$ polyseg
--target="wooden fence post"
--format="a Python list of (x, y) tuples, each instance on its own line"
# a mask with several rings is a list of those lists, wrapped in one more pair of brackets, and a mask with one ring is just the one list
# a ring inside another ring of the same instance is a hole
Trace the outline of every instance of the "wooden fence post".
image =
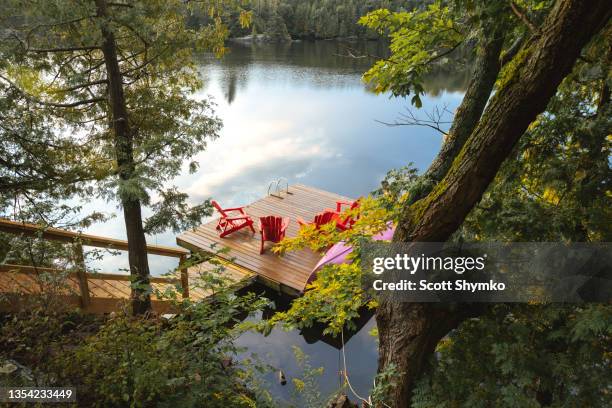
[(184, 262), (185, 263), (187, 259), (186, 255), (181, 255), (180, 257), (179, 264), (180, 276), (182, 289), (182, 293), (183, 299), (185, 299), (189, 298), (189, 285), (188, 272), (188, 268), (184, 266)]
[(81, 304), (83, 309), (86, 309), (90, 304), (90, 297), (85, 263), (84, 256), (83, 248), (80, 242), (76, 242), (73, 246), (74, 250), (74, 257), (75, 265), (77, 268), (76, 272), (79, 284), (80, 293), (81, 297)]

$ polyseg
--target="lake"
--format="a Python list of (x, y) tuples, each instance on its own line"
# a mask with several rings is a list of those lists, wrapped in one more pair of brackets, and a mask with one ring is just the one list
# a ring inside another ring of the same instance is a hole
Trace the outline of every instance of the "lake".
[[(217, 104), (216, 113), (225, 122), (220, 138), (209, 143), (208, 149), (197, 156), (200, 167), (196, 174), (185, 173), (174, 181), (181, 191), (188, 192), (194, 204), (212, 197), (227, 207), (244, 205), (264, 196), (271, 181), (283, 176), (291, 183), (301, 183), (351, 197), (366, 195), (377, 187), (388, 170), (412, 163), (421, 170), (425, 169), (438, 151), (442, 139), (439, 133), (427, 127), (388, 127), (378, 121), (393, 122), (409, 106), (408, 101), (370, 93), (360, 77), (373, 61), (368, 58), (346, 58), (348, 46), (370, 55), (384, 55), (384, 46), (375, 42), (350, 44), (334, 41), (316, 41), (274, 45), (264, 44), (230, 43), (231, 51), (221, 61), (205, 54), (199, 58), (199, 70), (205, 83), (197, 98), (212, 97)], [(339, 387), (340, 350), (311, 332), (274, 330), (267, 338), (253, 332), (243, 335), (237, 342), (284, 371), (289, 384), (281, 386), (270, 376), (270, 388), (277, 397), (289, 401), (292, 391), (291, 378), (302, 374), (290, 346), (298, 346), (309, 356), (312, 367), (324, 367), (324, 373), (319, 382), (320, 390), (325, 396)], [(376, 370), (376, 340), (368, 333), (375, 325), (373, 318), (346, 342), (345, 352), (351, 384), (360, 395), (367, 396)], [(437, 106), (454, 110), (461, 100), (467, 78), (465, 73), (438, 72), (426, 81), (428, 93), (423, 99), (423, 108), (417, 113), (422, 117)], [(114, 218), (108, 223), (92, 226), (87, 232), (118, 238), (126, 238), (122, 218)], [(107, 257), (90, 265), (101, 271), (112, 272), (127, 268), (127, 256)], [(176, 260), (150, 256), (152, 274), (161, 275), (175, 266)], [(175, 245), (175, 233), (166, 233), (148, 238), (149, 243)], [(117, 212), (116, 205), (99, 201), (85, 202), (85, 209), (104, 209), (108, 212)]]

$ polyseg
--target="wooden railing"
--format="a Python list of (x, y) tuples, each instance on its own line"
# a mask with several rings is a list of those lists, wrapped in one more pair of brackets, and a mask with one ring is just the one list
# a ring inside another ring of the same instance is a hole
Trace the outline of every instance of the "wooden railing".
[[(27, 266), (25, 265), (7, 264), (0, 264), (0, 272), (13, 272), (29, 274), (46, 273), (62, 273), (64, 270), (56, 268)], [(89, 273), (89, 276), (97, 279), (101, 279), (117, 281), (130, 281), (130, 275), (125, 275), (106, 273)], [(175, 284), (180, 282), (180, 279), (159, 277), (150, 277), (150, 283), (158, 283), (162, 284), (167, 283)], [(70, 277), (77, 277), (77, 273), (71, 273)]]
[[(128, 250), (128, 241), (79, 233), (51, 227), (45, 228), (38, 225), (12, 221), (0, 218), (0, 231), (15, 234), (21, 234), (35, 236), (42, 233), (42, 238), (52, 240), (67, 242), (72, 242), (79, 241), (85, 246), (115, 249), (118, 250)], [(147, 245), (147, 252), (151, 254), (180, 258), (189, 254), (188, 250), (182, 248), (157, 245)]]
[[(46, 228), (38, 225), (13, 221), (0, 218), (0, 231), (11, 234), (39, 237), (43, 239), (69, 243), (74, 247), (74, 260), (77, 270), (75, 274), (78, 280), (82, 307), (86, 308), (90, 303), (88, 280), (84, 258), (83, 246), (120, 250), (128, 250), (128, 242), (124, 240), (79, 233), (51, 227)], [(182, 297), (189, 298), (189, 282), (187, 268), (183, 267), (189, 254), (188, 250), (178, 247), (172, 247), (157, 245), (147, 245), (147, 252), (151, 254), (179, 258), (180, 281), (182, 290)], [(5, 272), (17, 270), (23, 273), (52, 272), (59, 272), (59, 269), (17, 265), (6, 265), (0, 265), (0, 272)], [(111, 280), (130, 280), (129, 275), (109, 274), (96, 273), (89, 276)], [(176, 283), (178, 279), (151, 277), (150, 282), (155, 283)]]

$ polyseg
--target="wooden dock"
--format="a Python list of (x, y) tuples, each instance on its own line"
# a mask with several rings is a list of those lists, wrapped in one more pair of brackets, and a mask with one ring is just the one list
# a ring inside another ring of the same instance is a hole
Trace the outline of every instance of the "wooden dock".
[[(62, 288), (55, 295), (60, 296), (66, 304), (75, 306), (92, 313), (106, 313), (117, 310), (125, 305), (130, 296), (130, 283), (128, 275), (87, 272), (83, 257), (83, 245), (118, 250), (127, 250), (127, 241), (53, 228), (42, 228), (36, 225), (0, 219), (0, 231), (18, 235), (62, 242), (74, 247), (76, 268), (69, 272), (58, 269), (19, 265), (0, 264), (0, 310), (13, 311), (22, 308), (27, 301), (49, 291), (46, 280), (40, 278), (42, 274), (65, 275)], [(212, 253), (223, 247), (229, 248), (229, 252), (217, 254), (226, 264), (225, 276), (238, 287), (246, 285), (256, 279), (275, 290), (294, 296), (302, 293), (314, 267), (322, 256), (307, 249), (288, 253), (281, 257), (274, 254), (270, 249), (272, 243), (266, 243), (266, 253), (259, 255), (260, 235), (245, 228), (221, 239), (215, 228), (217, 220), (213, 220), (177, 237), (177, 243), (182, 247), (172, 247), (153, 245), (147, 247), (148, 253), (177, 258), (180, 265), (186, 260), (190, 252)], [(291, 218), (286, 236), (295, 236), (299, 228), (295, 217), (312, 220), (315, 214), (327, 208), (335, 208), (336, 201), (353, 201), (350, 198), (304, 185), (291, 185), (287, 192), (267, 196), (245, 207), (247, 212), (257, 224), (259, 216), (274, 215)], [(196, 276), (210, 268), (205, 263), (187, 268), (180, 268), (176, 277), (153, 277), (151, 281), (153, 289), (163, 292), (170, 288), (177, 288), (181, 297), (199, 301), (212, 295), (197, 287)], [(153, 309), (159, 313), (167, 312), (171, 303), (152, 295)]]
[[(60, 269), (22, 265), (0, 264), (0, 311), (16, 311), (28, 306), (28, 302), (45, 294), (50, 294), (61, 299), (66, 305), (78, 307), (89, 313), (107, 313), (118, 310), (126, 304), (130, 297), (130, 284), (129, 275), (87, 272), (83, 259), (83, 246), (88, 246), (118, 250), (127, 250), (127, 241), (74, 232), (55, 228), (43, 228), (36, 225), (0, 219), (0, 231), (12, 234), (62, 242), (74, 246), (76, 271), (67, 271)], [(200, 264), (180, 269), (176, 277), (151, 277), (151, 285), (153, 289), (163, 293), (169, 290), (176, 290), (179, 297), (188, 298), (194, 301), (200, 301), (212, 295), (199, 287), (197, 278), (211, 267), (207, 264)], [(190, 252), (182, 248), (153, 245), (147, 245), (147, 253), (178, 258), (179, 265), (185, 261)], [(223, 273), (226, 278), (237, 286), (250, 282), (254, 276), (238, 266), (227, 265)], [(171, 303), (152, 294), (152, 309), (159, 313), (169, 312)]]
[[(177, 244), (194, 252), (213, 252), (213, 248), (228, 247), (230, 252), (219, 255), (233, 264), (254, 274), (261, 283), (293, 296), (302, 293), (314, 267), (322, 256), (307, 249), (288, 253), (281, 257), (269, 250), (271, 243), (266, 242), (266, 253), (259, 255), (260, 241), (259, 230), (254, 235), (247, 227), (224, 238), (219, 238), (219, 234), (215, 227), (218, 220), (213, 220), (191, 231), (185, 232), (177, 237)], [(253, 218), (257, 227), (258, 217), (272, 215), (290, 217), (290, 223), (286, 233), (288, 237), (295, 236), (299, 228), (295, 217), (301, 217), (306, 220), (312, 220), (315, 214), (327, 208), (335, 209), (337, 201), (352, 201), (353, 199), (312, 187), (297, 184), (289, 186), (288, 192), (278, 195), (269, 195), (245, 207), (247, 214)]]

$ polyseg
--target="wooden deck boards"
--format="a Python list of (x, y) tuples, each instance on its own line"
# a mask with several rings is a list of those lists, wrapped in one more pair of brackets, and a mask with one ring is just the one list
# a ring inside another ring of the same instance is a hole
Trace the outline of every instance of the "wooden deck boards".
[[(266, 242), (266, 253), (259, 255), (260, 241), (259, 231), (254, 234), (246, 228), (221, 239), (215, 227), (217, 219), (177, 236), (177, 244), (193, 251), (215, 252), (213, 248), (219, 249), (225, 247), (229, 248), (229, 253), (219, 255), (240, 267), (248, 270), (257, 275), (262, 282), (292, 294), (302, 293), (312, 270), (322, 255), (306, 250), (292, 252), (280, 257), (270, 251), (271, 243)], [(282, 198), (272, 196), (268, 196), (246, 206), (246, 211), (254, 220), (257, 228), (258, 218), (262, 216), (275, 215), (291, 218), (287, 233), (288, 237), (297, 235), (299, 226), (295, 218), (299, 217), (311, 222), (315, 214), (327, 208), (335, 209), (337, 201), (352, 201), (351, 198), (300, 184), (288, 186), (290, 194), (283, 194)]]

